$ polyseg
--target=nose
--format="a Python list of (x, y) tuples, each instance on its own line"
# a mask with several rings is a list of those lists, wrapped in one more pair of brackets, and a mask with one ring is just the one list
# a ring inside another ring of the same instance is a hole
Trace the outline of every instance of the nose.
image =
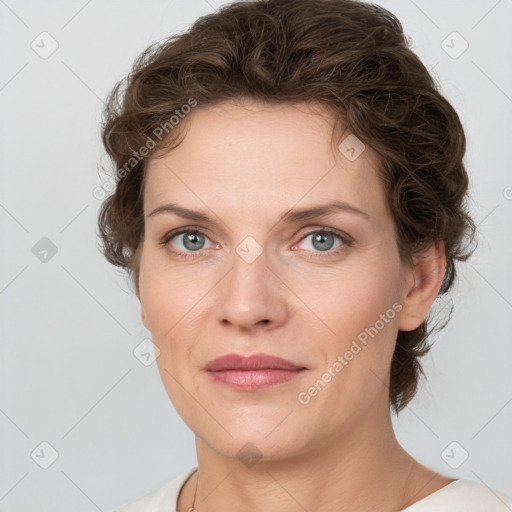
[(233, 253), (231, 270), (216, 289), (217, 317), (222, 324), (245, 332), (249, 332), (260, 329), (271, 330), (283, 325), (286, 321), (288, 314), (286, 288), (280, 279), (276, 276), (277, 272), (269, 267), (269, 263), (266, 252), (264, 250), (254, 261), (250, 262), (237, 253)]

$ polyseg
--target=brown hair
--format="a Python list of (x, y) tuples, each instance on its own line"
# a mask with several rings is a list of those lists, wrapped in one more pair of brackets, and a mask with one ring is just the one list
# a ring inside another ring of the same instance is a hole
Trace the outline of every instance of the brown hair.
[[(136, 60), (129, 75), (115, 85), (109, 96), (104, 112), (103, 144), (117, 168), (115, 192), (103, 201), (98, 221), (104, 256), (113, 264), (127, 270), (137, 289), (140, 252), (144, 236), (143, 192), (146, 161), (161, 151), (168, 151), (178, 145), (183, 122), (175, 124), (170, 117), (182, 118), (186, 105), (205, 106), (246, 97), (269, 103), (315, 102), (329, 108), (336, 116), (336, 125), (343, 126), (374, 150), (379, 158), (380, 174), (396, 229), (397, 243), (402, 260), (410, 264), (413, 257), (438, 239), (444, 242), (447, 265), (439, 296), (452, 287), (456, 275), (455, 262), (465, 260), (471, 255), (476, 228), (466, 209), (468, 178), (463, 162), (465, 151), (465, 135), (457, 113), (445, 98), (421, 61), (409, 48), (408, 41), (397, 18), (382, 7), (350, 0), (258, 0), (233, 3), (198, 19), (186, 33), (172, 36), (147, 48)], [(416, 393), (419, 378), (423, 373), (419, 358), (430, 350), (426, 320), (414, 331), (399, 331), (390, 371), (390, 402), (396, 413), (407, 405)]]

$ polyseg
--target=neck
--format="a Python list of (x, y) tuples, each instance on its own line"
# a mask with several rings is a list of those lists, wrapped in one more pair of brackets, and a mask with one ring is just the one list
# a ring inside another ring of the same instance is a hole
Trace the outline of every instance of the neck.
[(263, 457), (253, 465), (245, 464), (238, 458), (221, 456), (200, 438), (196, 437), (196, 446), (199, 470), (192, 476), (184, 487), (178, 501), (178, 512), (187, 511), (195, 501), (194, 508), (200, 512), (221, 512), (229, 508), (242, 512), (256, 511), (275, 512), (296, 512), (299, 508), (321, 512), (342, 509), (346, 512), (361, 512), (369, 510), (399, 510), (415, 502), (445, 485), (451, 481), (418, 464), (400, 445), (395, 438), (388, 411), (387, 421), (378, 423), (379, 428), (375, 429), (375, 417), (364, 423), (359, 422), (356, 427), (348, 431), (344, 430), (342, 435), (333, 433), (302, 452), (289, 457), (267, 460)]

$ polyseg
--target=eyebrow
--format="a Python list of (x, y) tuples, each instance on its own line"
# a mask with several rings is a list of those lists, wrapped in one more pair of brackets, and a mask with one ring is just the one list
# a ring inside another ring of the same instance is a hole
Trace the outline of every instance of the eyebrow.
[[(299, 209), (292, 209), (282, 214), (277, 223), (294, 223), (309, 220), (314, 218), (336, 213), (341, 212), (356, 214), (370, 221), (370, 216), (365, 212), (358, 208), (343, 201), (336, 200), (327, 204)], [(157, 207), (146, 216), (148, 218), (161, 213), (173, 213), (183, 218), (195, 221), (212, 223), (213, 221), (209, 216), (204, 213), (179, 206), (175, 204), (169, 203)]]

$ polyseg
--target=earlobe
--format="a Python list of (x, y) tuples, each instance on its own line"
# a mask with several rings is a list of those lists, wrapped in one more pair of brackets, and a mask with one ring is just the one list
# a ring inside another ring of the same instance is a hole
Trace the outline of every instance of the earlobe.
[(446, 260), (443, 241), (432, 244), (429, 248), (419, 255), (414, 258), (414, 263), (413, 267), (407, 270), (408, 274), (407, 285), (403, 290), (402, 301), (403, 308), (399, 315), (398, 326), (399, 330), (408, 331), (413, 330), (420, 326), (426, 318), (431, 306), (438, 294), (444, 277), (445, 271)]

